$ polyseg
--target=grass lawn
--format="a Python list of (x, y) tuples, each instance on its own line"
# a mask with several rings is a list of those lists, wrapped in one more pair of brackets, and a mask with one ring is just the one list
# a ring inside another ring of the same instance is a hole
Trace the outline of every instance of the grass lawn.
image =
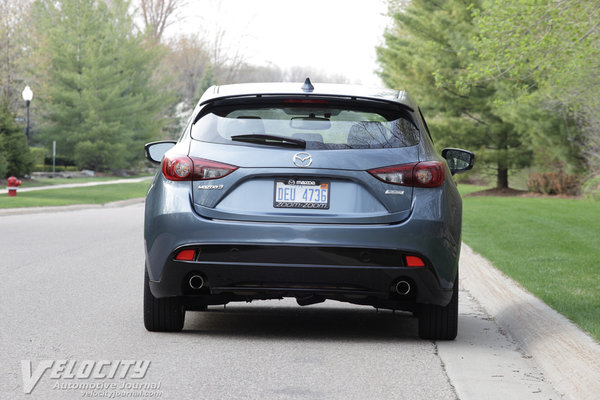
[[(486, 196), (463, 198), (463, 240), (476, 251), (488, 259), (497, 267), (537, 296), (547, 304), (570, 319), (600, 341), (600, 202), (570, 199), (549, 198), (499, 197)], [(463, 185), (461, 193), (473, 191)]]
[(463, 197), (471, 193), (484, 190), (490, 188), (487, 186), (483, 186), (468, 184), (464, 184), (460, 183), (459, 182), (458, 187), (460, 193)]
[(115, 201), (144, 197), (151, 183), (151, 179), (143, 182), (133, 183), (110, 184), (104, 185), (78, 188), (56, 189), (43, 190), (27, 192), (18, 192), (16, 197), (9, 197), (8, 194), (0, 194), (0, 208), (34, 207), (41, 206), (54, 206), (80, 204), (102, 204)]

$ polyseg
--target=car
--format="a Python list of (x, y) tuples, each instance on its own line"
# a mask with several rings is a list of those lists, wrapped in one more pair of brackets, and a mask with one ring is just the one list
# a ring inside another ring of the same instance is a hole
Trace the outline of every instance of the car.
[(302, 306), (333, 300), (378, 308), (411, 312), (418, 317), (418, 334), (423, 339), (452, 340), (457, 336), (458, 296), (458, 264), (461, 241), (462, 202), (453, 175), (473, 168), (474, 153), (450, 147), (438, 154), (420, 108), (406, 91), (337, 84), (313, 83), (307, 78), (304, 83), (261, 83), (212, 86), (202, 95), (178, 140), (154, 142), (145, 146), (146, 158), (161, 166), (150, 187), (145, 201), (145, 257), (144, 322), (148, 331), (182, 331), (186, 310), (204, 311), (209, 306), (233, 302), (293, 298)]

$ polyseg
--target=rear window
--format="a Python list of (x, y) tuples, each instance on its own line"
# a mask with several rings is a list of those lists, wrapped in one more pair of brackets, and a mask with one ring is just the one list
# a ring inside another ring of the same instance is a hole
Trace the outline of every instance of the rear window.
[(419, 139), (419, 131), (407, 115), (401, 111), (378, 111), (371, 109), (352, 109), (315, 104), (301, 105), (292, 104), (291, 106), (229, 107), (214, 108), (197, 120), (192, 128), (192, 138), (197, 140), (218, 143), (241, 145), (251, 145), (231, 139), (239, 135), (268, 135), (305, 140), (307, 149), (373, 149), (406, 147), (416, 145)]

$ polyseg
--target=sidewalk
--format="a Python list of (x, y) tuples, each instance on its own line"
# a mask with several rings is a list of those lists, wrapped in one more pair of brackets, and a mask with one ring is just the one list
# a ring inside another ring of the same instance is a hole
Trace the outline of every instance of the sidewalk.
[[(147, 176), (149, 177), (133, 178), (129, 178), (117, 179), (108, 181), (104, 181), (80, 183), (62, 184), (54, 185), (19, 188), (17, 189), (17, 193), (44, 190), (55, 189), (59, 189), (81, 187), (86, 187), (104, 185), (115, 184), (132, 183), (136, 183), (144, 181), (153, 179), (153, 176)], [(0, 193), (7, 193), (8, 190), (5, 186)]]

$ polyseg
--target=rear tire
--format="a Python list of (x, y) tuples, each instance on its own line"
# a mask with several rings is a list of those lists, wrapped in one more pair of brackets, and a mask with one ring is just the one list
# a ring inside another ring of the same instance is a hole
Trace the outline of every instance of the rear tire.
[(144, 289), (144, 323), (145, 327), (148, 331), (159, 332), (180, 332), (183, 328), (185, 316), (185, 311), (181, 299), (177, 297), (161, 298), (155, 298), (150, 291), (149, 282), (149, 278), (147, 270), (145, 268)]
[(454, 286), (451, 301), (447, 306), (439, 306), (428, 304), (420, 304), (418, 315), (419, 331), (419, 337), (423, 339), (434, 340), (453, 340), (457, 337), (458, 314), (458, 274)]

